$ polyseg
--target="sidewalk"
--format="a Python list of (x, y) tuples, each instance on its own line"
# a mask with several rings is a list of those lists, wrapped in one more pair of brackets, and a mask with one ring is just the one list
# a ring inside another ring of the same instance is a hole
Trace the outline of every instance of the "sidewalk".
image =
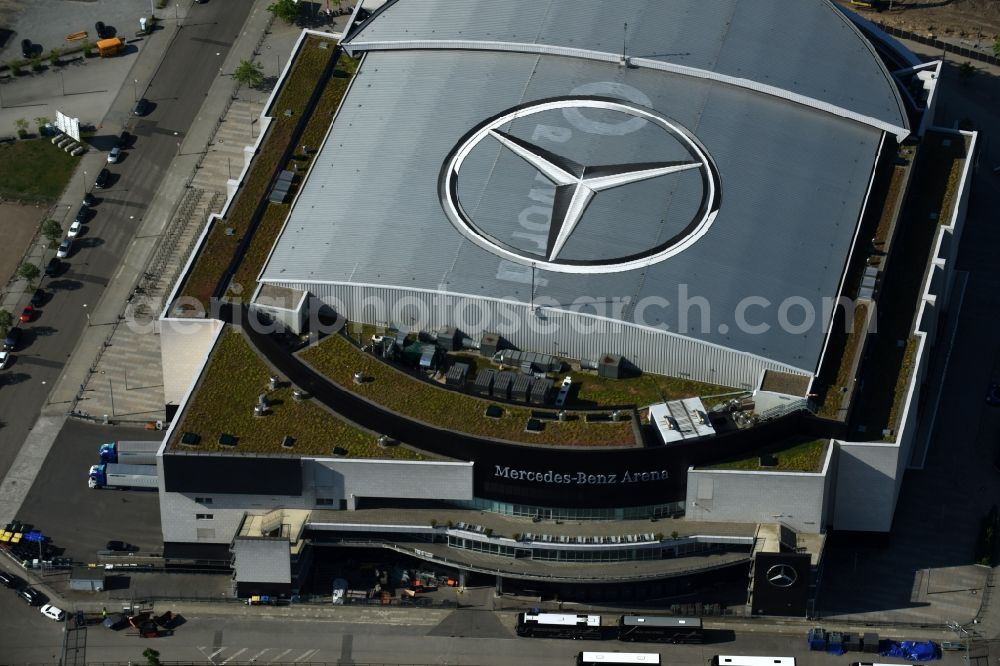
[[(188, 168), (188, 179), (181, 189), (163, 188), (157, 197), (175, 205), (156, 230), (141, 229), (138, 237), (149, 238), (149, 242), (132, 248), (126, 262), (139, 268), (124, 280), (140, 287), (143, 293), (128, 303), (126, 297), (118, 302), (117, 322), (104, 347), (98, 349), (93, 371), (73, 398), (77, 415), (102, 420), (105, 414), (113, 422), (150, 422), (165, 419), (161, 352), (156, 320), (211, 213), (221, 211), (232, 177), (241, 172), (258, 132), (258, 120), (267, 94), (239, 86), (230, 76), (218, 76), (198, 117), (202, 124), (191, 129), (172, 168), (183, 175)], [(242, 59), (253, 59), (256, 53), (268, 54), (261, 60), (266, 78), (279, 75), (278, 64), (286, 62), (301, 29), (273, 21), (260, 2), (251, 13), (240, 39), (235, 43), (222, 69), (232, 71)], [(115, 304), (108, 302), (109, 312)]]

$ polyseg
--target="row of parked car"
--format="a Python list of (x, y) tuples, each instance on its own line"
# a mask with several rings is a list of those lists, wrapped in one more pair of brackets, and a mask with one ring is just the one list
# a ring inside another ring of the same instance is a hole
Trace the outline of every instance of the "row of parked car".
[[(92, 209), (99, 202), (91, 192), (86, 192), (74, 220), (69, 226), (65, 238), (60, 242), (55, 255), (44, 267), (44, 274), (48, 277), (55, 277), (63, 271), (63, 260), (68, 258), (72, 251), (74, 240), (80, 236), (92, 214)], [(22, 330), (17, 326), (10, 328), (0, 350), (0, 370), (5, 369), (12, 359), (11, 354), (20, 346)], [(38, 288), (20, 315), (20, 322), (27, 323), (37, 318), (40, 314), (39, 309), (51, 295)], [(122, 131), (108, 157), (108, 163), (115, 163), (119, 160), (123, 150), (129, 146), (134, 137), (127, 131)], [(94, 187), (98, 190), (106, 189), (112, 183), (113, 173), (107, 168), (103, 168), (96, 178)]]
[[(59, 245), (55, 256), (45, 268), (45, 275), (50, 276), (58, 275), (62, 267), (61, 260), (67, 258), (72, 250), (73, 242), (81, 233), (91, 214), (91, 209), (97, 204), (97, 200), (91, 192), (86, 192), (76, 215), (67, 232), (66, 238)], [(122, 131), (107, 158), (108, 163), (116, 163), (120, 160), (123, 150), (128, 147), (133, 137), (128, 131)], [(99, 190), (106, 189), (111, 183), (113, 175), (108, 168), (103, 168), (96, 177), (94, 187)]]
[(28, 585), (21, 577), (0, 570), (0, 583), (9, 589), (13, 589), (18, 596), (30, 606), (40, 606), (40, 613), (50, 619), (61, 622), (66, 619), (66, 612), (51, 604), (45, 603), (47, 599), (44, 594)]

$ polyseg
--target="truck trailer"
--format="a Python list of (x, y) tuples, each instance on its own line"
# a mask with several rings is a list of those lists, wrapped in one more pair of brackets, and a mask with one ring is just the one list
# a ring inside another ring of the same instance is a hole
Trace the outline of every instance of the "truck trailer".
[(118, 441), (101, 444), (99, 448), (99, 458), (101, 463), (141, 465), (156, 465), (156, 454), (161, 444), (161, 441)]
[(88, 486), (95, 489), (108, 488), (143, 488), (156, 489), (158, 484), (158, 474), (156, 465), (118, 464), (101, 463), (90, 467)]

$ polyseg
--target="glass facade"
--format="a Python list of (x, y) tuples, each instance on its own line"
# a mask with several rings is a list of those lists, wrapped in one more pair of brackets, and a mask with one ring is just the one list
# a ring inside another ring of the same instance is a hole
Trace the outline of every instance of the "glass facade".
[(457, 502), (453, 504), (467, 508), (504, 515), (537, 518), (544, 520), (603, 520), (607, 521), (626, 520), (638, 520), (683, 515), (685, 510), (685, 502), (681, 501), (662, 504), (635, 507), (601, 508), (544, 507), (503, 502), (485, 499), (476, 498), (470, 501)]
[(573, 549), (553, 547), (547, 544), (520, 543), (515, 547), (449, 535), (447, 539), (449, 547), (513, 558), (521, 558), (546, 561), (575, 562), (614, 562), (667, 559), (699, 553), (734, 551), (749, 551), (749, 546), (688, 542), (674, 545), (667, 542), (652, 544), (640, 547)]

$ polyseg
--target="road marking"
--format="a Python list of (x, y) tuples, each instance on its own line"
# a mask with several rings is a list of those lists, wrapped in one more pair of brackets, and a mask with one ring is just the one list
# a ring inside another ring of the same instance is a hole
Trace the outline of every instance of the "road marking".
[(249, 658), (248, 662), (254, 662), (262, 655), (269, 650), (271, 649), (269, 648), (268, 648), (261, 651), (255, 655)]
[(308, 650), (301, 655), (297, 658), (292, 661), (296, 663), (306, 660), (304, 659), (310, 658), (320, 651), (317, 648), (312, 650)]
[(291, 649), (287, 649), (282, 652), (269, 661), (268, 663), (274, 663), (278, 661), (291, 651)]
[(214, 658), (226, 649), (227, 648), (223, 647), (216, 650), (208, 656), (209, 660), (214, 661)]
[(221, 662), (221, 664), (226, 664), (244, 652), (248, 651), (248, 648), (242, 648), (226, 659)]

